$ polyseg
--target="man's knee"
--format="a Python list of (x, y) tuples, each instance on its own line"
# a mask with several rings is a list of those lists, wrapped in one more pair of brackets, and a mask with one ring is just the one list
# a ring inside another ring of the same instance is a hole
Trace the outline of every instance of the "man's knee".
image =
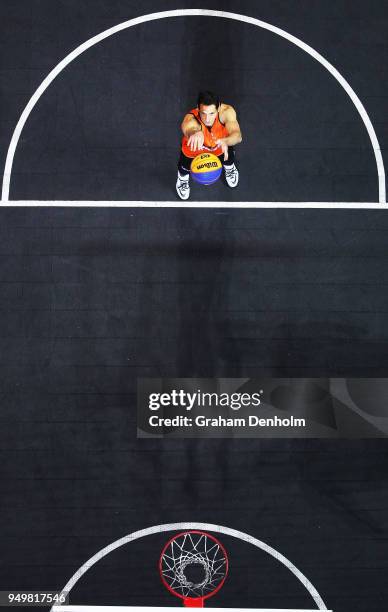
[(222, 165), (227, 165), (225, 166), (233, 165), (235, 158), (235, 152), (233, 148), (229, 146), (228, 151), (228, 159), (226, 160), (225, 161), (223, 153), (220, 157), (220, 158)]
[(191, 160), (184, 155), (182, 151), (178, 162), (178, 169), (181, 174), (186, 174), (190, 172), (190, 170)]

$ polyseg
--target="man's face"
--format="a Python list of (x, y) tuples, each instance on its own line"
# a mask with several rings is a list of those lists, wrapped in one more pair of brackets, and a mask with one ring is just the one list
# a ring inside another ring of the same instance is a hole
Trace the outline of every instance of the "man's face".
[(214, 104), (210, 105), (207, 105), (201, 104), (199, 108), (199, 112), (201, 120), (207, 127), (211, 127), (213, 124), (217, 116), (217, 109), (215, 105)]

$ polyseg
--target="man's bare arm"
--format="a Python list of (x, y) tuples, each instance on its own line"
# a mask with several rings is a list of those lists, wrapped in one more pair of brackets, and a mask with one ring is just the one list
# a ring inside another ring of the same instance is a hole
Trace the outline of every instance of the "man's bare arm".
[(192, 114), (187, 114), (184, 118), (182, 123), (181, 126), (182, 131), (185, 137), (189, 138), (189, 137), (197, 132), (201, 131), (201, 126)]
[(187, 114), (184, 119), (181, 126), (184, 136), (188, 139), (187, 142), (188, 145), (193, 152), (198, 151), (202, 148), (204, 141), (204, 134), (201, 126), (192, 114)]
[(222, 139), (227, 146), (232, 146), (238, 144), (242, 141), (242, 137), (241, 130), (239, 124), (237, 120), (237, 116), (235, 111), (232, 107), (228, 107), (224, 112), (222, 118), (225, 126), (228, 133), (228, 136)]

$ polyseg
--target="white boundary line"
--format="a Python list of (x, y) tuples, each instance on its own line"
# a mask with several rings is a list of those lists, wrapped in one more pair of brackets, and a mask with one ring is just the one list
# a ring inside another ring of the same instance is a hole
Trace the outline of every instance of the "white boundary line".
[(106, 207), (115, 208), (178, 208), (183, 209), (187, 208), (232, 209), (315, 209), (351, 209), (386, 210), (380, 203), (367, 202), (363, 203), (341, 202), (235, 202), (185, 201), (184, 204), (178, 201), (70, 201), (53, 200), (39, 201), (26, 200), (24, 201), (7, 201), (2, 203), (4, 207), (62, 207), (73, 208), (77, 207), (96, 208), (102, 208)]
[(229, 12), (201, 9), (178, 9), (144, 15), (121, 23), (100, 33), (81, 44), (56, 65), (39, 86), (32, 96), (21, 114), (12, 136), (8, 150), (3, 177), (2, 194), (2, 202), (7, 202), (9, 198), (10, 185), (14, 155), (24, 126), (31, 112), (42, 95), (61, 71), (86, 50), (117, 32), (139, 24), (166, 18), (185, 16), (200, 16), (224, 18), (242, 22), (257, 26), (270, 31), (286, 39), (306, 52), (327, 69), (343, 88), (349, 96), (359, 113), (368, 133), (373, 148), (377, 166), (379, 198), (380, 205), (386, 203), (385, 171), (380, 146), (373, 126), (364, 106), (350, 85), (334, 66), (313, 48), (289, 33), (269, 23), (247, 16)]
[[(79, 605), (56, 605), (51, 609), (55, 612), (177, 612), (177, 610), (186, 610), (186, 608), (170, 607), (152, 607), (130, 606), (101, 606)], [(317, 610), (305, 609), (268, 609), (256, 608), (252, 609), (244, 608), (218, 608), (206, 607), (206, 612), (317, 612)], [(324, 612), (334, 612), (329, 609)], [(202, 609), (197, 609), (198, 612)]]
[[(323, 600), (314, 586), (300, 570), (295, 565), (279, 552), (267, 544), (243, 532), (226, 527), (213, 524), (190, 522), (179, 522), (181, 523), (163, 524), (154, 526), (134, 532), (115, 541), (103, 548), (82, 565), (70, 579), (60, 593), (64, 596), (68, 595), (72, 589), (82, 576), (92, 567), (104, 557), (120, 547), (138, 539), (153, 534), (171, 531), (191, 530), (192, 529), (220, 533), (234, 537), (256, 546), (276, 559), (291, 571), (307, 590), (313, 599), (319, 610), (327, 610)], [(51, 607), (52, 612), (56, 611), (59, 612), (64, 608), (60, 605)]]

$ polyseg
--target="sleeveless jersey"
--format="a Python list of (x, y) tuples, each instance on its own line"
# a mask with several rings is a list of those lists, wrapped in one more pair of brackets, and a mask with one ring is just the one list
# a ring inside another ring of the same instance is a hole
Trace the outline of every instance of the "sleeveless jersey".
[(204, 144), (201, 150), (193, 151), (190, 148), (187, 143), (189, 139), (185, 136), (182, 137), (182, 151), (184, 155), (190, 158), (193, 158), (202, 153), (206, 152), (210, 152), (216, 155), (222, 155), (222, 148), (215, 144), (217, 139), (227, 137), (228, 133), (224, 124), (220, 120), (218, 112), (213, 125), (211, 128), (204, 125), (200, 118), (198, 107), (189, 111), (198, 121), (204, 134)]

